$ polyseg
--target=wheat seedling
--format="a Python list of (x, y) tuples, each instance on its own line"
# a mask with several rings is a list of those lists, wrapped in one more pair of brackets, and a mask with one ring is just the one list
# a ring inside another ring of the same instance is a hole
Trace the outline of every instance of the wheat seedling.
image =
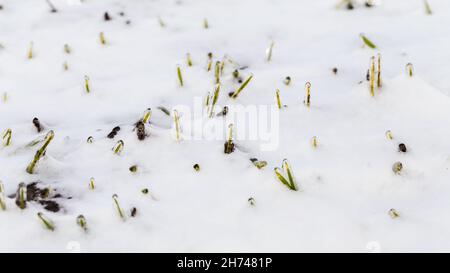
[(429, 4), (427, 0), (424, 0), (425, 11), (427, 15), (432, 15), (432, 13), (433, 13)]
[(38, 212), (40, 213), (37, 213), (38, 218), (40, 219), (46, 228), (52, 231), (54, 231), (55, 227), (55, 226), (52, 221), (43, 214), (44, 213)]
[(251, 196), (248, 200), (249, 205), (251, 206), (255, 206), (256, 203), (254, 198), (252, 197)]
[(33, 174), (34, 170), (34, 169), (36, 165), (43, 155), (45, 155), (47, 147), (53, 139), (54, 138), (54, 134), (53, 130), (52, 130), (48, 132), (45, 138), (43, 146), (37, 151), (32, 162), (28, 165), (26, 169), (27, 173), (32, 174)]
[(188, 53), (186, 54), (187, 60), (187, 65), (190, 67), (193, 65), (192, 58), (190, 53)]
[(411, 77), (413, 77), (413, 67), (412, 63), (408, 63), (406, 66), (406, 70), (408, 75)]
[(94, 140), (92, 136), (89, 136), (86, 141), (88, 144), (92, 144)]
[(105, 36), (103, 32), (100, 32), (99, 34), (99, 38), (100, 42), (102, 45), (106, 45), (107, 42), (106, 41)]
[(29, 48), (28, 50), (27, 57), (28, 59), (32, 59), (34, 57), (33, 48), (33, 44), (34, 46), (33, 42), (30, 42)]
[(207, 29), (209, 28), (209, 24), (207, 19), (205, 18), (204, 18), (203, 22), (203, 26), (206, 30)]
[(313, 148), (317, 148), (318, 146), (318, 138), (315, 136), (313, 136), (311, 140), (311, 144)]
[(16, 193), (16, 198), (15, 202), (17, 206), (21, 209), (25, 209), (27, 205), (26, 203), (27, 201), (27, 187), (25, 183), (23, 182), (21, 182), (18, 187), (18, 189)]
[(288, 76), (284, 79), (283, 83), (288, 86), (289, 84), (290, 86), (291, 81), (291, 77), (289, 76)]
[(4, 134), (3, 137), (4, 142), (4, 146), (9, 146), (11, 143), (12, 134), (12, 130), (11, 129), (7, 129)]
[(89, 183), (89, 188), (90, 190), (94, 190), (95, 188), (95, 181), (94, 177), (91, 177)]
[(178, 64), (177, 67), (177, 75), (179, 82), (180, 86), (182, 87), (184, 84), (182, 74), (181, 68)]
[(64, 51), (66, 54), (70, 54), (71, 53), (71, 49), (69, 45), (67, 44), (65, 44), (64, 47)]
[(380, 88), (382, 87), (381, 74), (381, 54), (378, 53), (377, 58), (377, 87)]
[(238, 97), (238, 96), (242, 91), (248, 84), (251, 80), (253, 77), (253, 75), (250, 75), (242, 84), (242, 85), (230, 96), (234, 99)]
[(403, 164), (400, 162), (395, 162), (392, 167), (392, 169), (395, 174), (399, 174), (402, 170), (403, 168)]
[(256, 158), (251, 158), (250, 161), (259, 169), (261, 169), (267, 166), (267, 162), (265, 161), (261, 161)]
[(228, 126), (229, 128), (228, 140), (225, 142), (224, 147), (224, 153), (226, 154), (230, 154), (234, 151), (235, 147), (234, 143), (233, 142), (233, 124), (231, 124)]
[(365, 45), (366, 45), (371, 48), (374, 49), (376, 48), (376, 45), (368, 38), (362, 33), (361, 32), (360, 36)]
[(374, 91), (375, 73), (375, 57), (372, 56), (371, 59), (370, 71), (369, 75), (370, 87), (370, 93), (373, 98), (374, 96)]
[(119, 215), (122, 220), (123, 220), (127, 219), (125, 218), (125, 214), (121, 207), (120, 206), (118, 198), (118, 196), (119, 195), (115, 194), (111, 197), (113, 198), (114, 204)]
[(220, 68), (221, 64), (220, 61), (216, 61), (215, 66), (214, 77), (215, 75), (215, 83), (218, 84), (220, 83)]
[(209, 116), (211, 119), (214, 115), (214, 109), (218, 100), (221, 86), (220, 84), (217, 84), (215, 89), (211, 104)]
[(212, 60), (213, 56), (212, 52), (209, 52), (207, 55), (208, 59), (207, 66), (207, 71), (209, 72), (211, 70), (212, 66)]
[(270, 62), (272, 58), (272, 55), (274, 44), (273, 40), (270, 45), (266, 50), (266, 58), (267, 62)]
[(0, 209), (5, 210), (6, 210), (6, 202), (4, 186), (1, 180), (0, 182)]
[(386, 130), (386, 134), (385, 132), (387, 139), (392, 140), (393, 139), (393, 135), (391, 131), (389, 129), (387, 132)]
[(117, 155), (121, 153), (123, 149), (124, 145), (124, 144), (123, 140), (119, 140), (113, 148), (114, 154), (118, 154)]
[(400, 215), (398, 211), (392, 208), (393, 209), (390, 209), (388, 213), (391, 217), (392, 218), (394, 219), (400, 217)]
[(282, 109), (282, 105), (280, 97), (280, 91), (278, 88), (276, 91), (276, 98), (278, 109)]
[[(275, 170), (274, 171), (278, 180), (290, 189), (296, 191), (298, 190), (294, 179), (293, 172), (287, 160), (288, 159), (284, 159), (282, 163), (282, 168), (277, 167), (273, 169)], [(283, 174), (283, 170), (286, 175), (287, 173), (287, 179)]]
[(181, 139), (181, 129), (180, 124), (178, 111), (177, 110), (173, 110), (173, 114), (174, 122), (176, 137), (176, 141), (180, 141)]
[(85, 80), (85, 89), (87, 93), (90, 93), (91, 89), (90, 91), (89, 78), (86, 74), (84, 78)]
[(77, 225), (85, 231), (87, 231), (87, 222), (84, 216), (83, 215), (79, 215), (76, 219), (76, 221)]
[(307, 82), (305, 85), (306, 95), (306, 99), (305, 97), (304, 103), (309, 109), (310, 105), (311, 91), (311, 86), (310, 82)]

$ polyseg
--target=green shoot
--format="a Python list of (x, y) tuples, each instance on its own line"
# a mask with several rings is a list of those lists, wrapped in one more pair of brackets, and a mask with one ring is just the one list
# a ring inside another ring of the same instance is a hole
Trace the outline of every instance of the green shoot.
[(125, 218), (125, 214), (121, 207), (120, 206), (118, 198), (118, 196), (119, 195), (115, 194), (111, 197), (113, 198), (114, 204), (119, 215), (122, 220), (123, 220), (127, 219)]
[(123, 140), (119, 140), (113, 148), (114, 154), (118, 154), (117, 155), (121, 153), (123, 149), (124, 145), (124, 144)]
[(64, 51), (66, 54), (70, 54), (71, 53), (71, 49), (68, 44), (65, 44), (64, 47)]
[(180, 126), (179, 115), (177, 110), (173, 110), (173, 115), (175, 128), (176, 134), (176, 141), (180, 141), (181, 139), (181, 130)]
[(362, 33), (361, 32), (360, 36), (365, 45), (366, 45), (371, 48), (373, 49), (377, 48), (375, 44), (368, 38)]
[(274, 42), (271, 42), (270, 46), (267, 48), (266, 53), (266, 58), (267, 62), (270, 62), (272, 58), (272, 53), (274, 45)]
[(23, 182), (21, 182), (18, 187), (16, 198), (15, 202), (17, 206), (21, 209), (25, 209), (26, 208), (27, 196), (27, 188), (25, 183)]
[(252, 79), (253, 77), (253, 75), (250, 75), (242, 84), (232, 95), (231, 97), (234, 99), (237, 98), (242, 91), (248, 84)]
[(8, 93), (6, 92), (4, 92), (2, 96), (2, 100), (3, 102), (7, 102), (8, 100)]
[(190, 53), (187, 53), (187, 65), (190, 67), (193, 65), (192, 58)]
[(69, 67), (67, 62), (66, 60), (63, 64), (63, 70), (65, 71), (69, 70)]
[(224, 153), (227, 154), (231, 154), (234, 150), (235, 146), (233, 142), (233, 124), (231, 124), (228, 126), (229, 128), (228, 140), (225, 142), (224, 147)]
[(163, 19), (159, 17), (158, 20), (160, 26), (164, 28), (166, 26), (165, 22), (162, 20)]
[(427, 0), (424, 0), (425, 11), (427, 15), (432, 15), (432, 13), (433, 13), (429, 4)]
[(215, 89), (211, 104), (209, 117), (212, 118), (214, 115), (214, 109), (218, 100), (219, 95), (221, 86), (220, 84), (217, 84)]
[[(282, 169), (278, 167), (274, 168), (274, 170), (275, 174), (279, 181), (290, 189), (295, 191), (299, 190), (298, 189), (295, 182), (292, 170), (287, 160), (288, 159), (284, 159), (282, 163)], [(285, 177), (283, 173), (287, 174), (287, 178)]]
[(37, 151), (32, 162), (28, 165), (26, 169), (27, 173), (32, 174), (33, 174), (35, 166), (41, 158), (45, 154), (47, 147), (53, 139), (54, 138), (54, 134), (53, 130), (52, 130), (48, 132), (45, 138), (44, 143), (41, 148)]
[(392, 208), (393, 209), (390, 209), (388, 213), (391, 217), (393, 219), (400, 217), (400, 215), (398, 211)]
[(249, 205), (251, 206), (255, 206), (255, 202), (256, 203), (254, 198), (252, 197), (251, 196), (248, 200)]
[(100, 42), (102, 45), (106, 45), (106, 41), (105, 36), (103, 32), (100, 32), (99, 34), (99, 38)]
[(149, 122), (150, 118), (152, 113), (151, 108), (148, 108), (144, 113), (142, 120), (143, 123), (145, 124)]
[(163, 106), (156, 107), (158, 108), (158, 109), (162, 111), (162, 112), (168, 116), (170, 116), (171, 115), (169, 110)]
[(28, 50), (27, 57), (28, 59), (32, 59), (34, 57), (33, 48), (33, 42), (30, 42), (30, 45)]
[(310, 92), (311, 86), (310, 82), (307, 82), (305, 85), (306, 95), (306, 99), (305, 97), (304, 104), (309, 108), (310, 106), (310, 102), (311, 94)]
[(393, 135), (391, 131), (389, 129), (387, 132), (386, 130), (386, 134), (385, 132), (387, 139), (392, 140), (393, 139)]
[(220, 65), (221, 65), (220, 61), (216, 61), (215, 66), (215, 83), (218, 84), (220, 83)]
[(205, 18), (203, 21), (203, 26), (206, 30), (207, 29), (209, 28), (209, 24), (207, 19)]
[(313, 148), (317, 148), (318, 146), (318, 138), (315, 136), (313, 136), (311, 140), (311, 144)]
[(86, 141), (88, 144), (92, 144), (94, 140), (92, 136), (89, 136)]
[(200, 170), (200, 165), (198, 164), (194, 164), (193, 167), (195, 171), (199, 172)]
[(261, 169), (267, 166), (267, 162), (265, 161), (261, 161), (256, 158), (251, 158), (250, 161), (259, 169)]
[(52, 221), (43, 214), (44, 213), (38, 212), (40, 213), (37, 213), (38, 218), (39, 218), (47, 229), (51, 231), (54, 231), (55, 227), (55, 226)]
[(413, 67), (412, 63), (408, 63), (406, 66), (406, 70), (408, 75), (411, 77), (413, 77)]
[(79, 215), (76, 219), (76, 221), (77, 225), (85, 231), (87, 231), (87, 222), (84, 216), (83, 215)]
[(378, 53), (377, 58), (378, 56), (377, 61), (377, 86), (378, 88), (382, 87), (381, 76), (381, 54)]
[(84, 78), (85, 80), (85, 89), (87, 93), (90, 93), (89, 78), (86, 74)]
[(177, 74), (180, 86), (183, 86), (184, 84), (182, 74), (181, 68), (178, 64), (177, 66)]
[(0, 182), (0, 209), (5, 210), (6, 210), (6, 202), (4, 186), (1, 180)]
[(278, 108), (278, 109), (282, 109), (282, 105), (280, 97), (280, 91), (278, 88), (276, 91), (276, 97)]
[(4, 146), (9, 146), (11, 143), (12, 134), (12, 130), (11, 129), (7, 129), (4, 134), (3, 137), (4, 142)]
[(211, 70), (212, 66), (212, 60), (213, 56), (212, 52), (209, 52), (207, 56), (208, 56), (207, 71), (209, 72)]
[(395, 174), (399, 174), (402, 170), (403, 168), (403, 164), (400, 162), (395, 162), (392, 167), (392, 169)]
[(210, 96), (211, 98), (211, 94), (212, 93), (208, 92), (205, 98), (205, 106), (208, 107), (210, 103), (210, 98), (211, 100)]
[(90, 190), (94, 190), (95, 188), (95, 181), (94, 177), (91, 177), (89, 183), (89, 188)]
[(370, 93), (373, 98), (375, 96), (374, 91), (375, 73), (375, 57), (372, 56), (371, 59), (370, 72), (369, 77), (370, 85)]
[(288, 86), (289, 86), (291, 82), (291, 78), (292, 77), (288, 76), (284, 79), (283, 83)]

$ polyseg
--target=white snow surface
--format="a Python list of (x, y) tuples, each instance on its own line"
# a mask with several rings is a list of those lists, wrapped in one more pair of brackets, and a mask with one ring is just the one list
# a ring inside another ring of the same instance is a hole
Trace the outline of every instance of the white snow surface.
[[(58, 199), (63, 209), (56, 213), (46, 211), (37, 203), (31, 201), (23, 211), (8, 197), (6, 211), (0, 211), (0, 252), (19, 252), (296, 252), (431, 252), (450, 251), (450, 71), (449, 0), (429, 0), (433, 14), (426, 15), (422, 0), (378, 1), (374, 8), (365, 8), (361, 3), (353, 10), (335, 9), (336, 0), (177, 0), (91, 0), (79, 1), (52, 0), (59, 12), (51, 14), (44, 0), (0, 0), (0, 45), (0, 94), (8, 93), (8, 101), (0, 101), (0, 130), (13, 129), (11, 146), (0, 147), (0, 178), (8, 195), (15, 192), (19, 183), (39, 181), (72, 199)], [(279, 112), (279, 146), (271, 151), (260, 151), (258, 141), (242, 142), (244, 148), (228, 155), (223, 153), (223, 141), (195, 140), (175, 141), (171, 135), (172, 118), (157, 110), (157, 106), (193, 105), (195, 99), (214, 89), (213, 74), (205, 69), (208, 51), (219, 61), (226, 55), (247, 69), (240, 71), (245, 77), (252, 73), (254, 78), (235, 101), (226, 94), (240, 86), (231, 79), (232, 66), (226, 65), (219, 105), (275, 105), (275, 89), (280, 89), (282, 102), (288, 106)], [(54, 130), (55, 138), (32, 176), (24, 170), (39, 147), (25, 148), (27, 143), (46, 133), (50, 129)], [(372, 99), (365, 79), (370, 57), (381, 52), (383, 85)], [(301, 191), (291, 191), (275, 178), (273, 170), (285, 158), (289, 159)], [(143, 142), (138, 140), (132, 126), (149, 106), (153, 109), (151, 124), (145, 127), (149, 135)], [(111, 197), (114, 193), (119, 195), (121, 205), (127, 214), (126, 222), (119, 219)], [(45, 229), (37, 217), (36, 212), (43, 212), (57, 226), (54, 232)], [(304, 107), (304, 83), (311, 82), (311, 108)], [(379, 47), (375, 50), (362, 46), (359, 33), (364, 33)], [(79, 213), (86, 217), (89, 230), (84, 233), (75, 223)], [(251, 156), (267, 161), (269, 165), (260, 171), (250, 161)], [(176, 64), (181, 65), (186, 86), (177, 85)], [(125, 144), (123, 152), (116, 156), (111, 149), (120, 138)], [(31, 121), (38, 116), (46, 131), (38, 134)], [(404, 168), (400, 174), (394, 174), (391, 168), (395, 161), (402, 161)], [(265, 49), (275, 41), (271, 63), (266, 61)], [(122, 128), (113, 140), (105, 137), (118, 124)], [(410, 62), (414, 64), (414, 77), (406, 76), (405, 65)], [(84, 74), (90, 77), (91, 94), (84, 92)], [(35, 57), (27, 60), (27, 50), (32, 40)], [(309, 143), (312, 136), (318, 136), (319, 146), (314, 150)], [(387, 212), (394, 207), (401, 215), (393, 220)], [(98, 35), (103, 31), (109, 44), (100, 45)], [(187, 68), (185, 55), (189, 52), (195, 65)], [(398, 143), (406, 143), (407, 153), (398, 153)], [(91, 177), (95, 178), (96, 190), (89, 190), (88, 184)], [(289, 74), (293, 83), (286, 87), (281, 81)], [(70, 56), (64, 53), (62, 46), (67, 43), (72, 49)], [(105, 10), (112, 16), (111, 22), (102, 20)], [(139, 209), (136, 217), (129, 217), (131, 207)], [(389, 141), (384, 134), (389, 129), (395, 138)], [(138, 164), (138, 173), (131, 173), (128, 167)], [(196, 162), (201, 166), (200, 173), (191, 168)], [(208, 19), (209, 29), (203, 29), (203, 18)], [(87, 136), (94, 136), (93, 144), (86, 143)], [(248, 204), (249, 197), (255, 198), (255, 207)], [(148, 188), (151, 195), (141, 194), (142, 188)], [(166, 27), (159, 26), (158, 17), (165, 21)], [(69, 66), (68, 72), (61, 68), (66, 60)], [(337, 76), (330, 70), (338, 67)]]

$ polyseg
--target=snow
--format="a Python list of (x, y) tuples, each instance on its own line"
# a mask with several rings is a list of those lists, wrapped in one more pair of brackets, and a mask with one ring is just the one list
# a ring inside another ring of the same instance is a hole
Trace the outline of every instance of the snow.
[[(6, 211), (0, 211), (0, 252), (65, 252), (69, 251), (142, 252), (381, 252), (450, 251), (450, 171), (450, 118), (449, 39), (444, 25), (449, 21), (450, 1), (428, 0), (434, 14), (426, 15), (422, 0), (377, 1), (376, 7), (366, 8), (360, 3), (354, 10), (334, 9), (336, 1), (213, 0), (145, 1), (106, 0), (100, 1), (52, 0), (59, 12), (51, 14), (44, 0), (0, 0), (0, 45), (0, 95), (8, 93), (8, 101), (0, 101), (0, 130), (12, 129), (12, 144), (0, 149), (0, 178), (8, 195), (15, 192), (19, 183), (39, 181), (72, 198), (57, 199), (63, 209), (56, 213), (44, 210), (37, 202), (29, 202), (27, 209), (21, 210), (8, 197)], [(238, 148), (233, 154), (223, 154), (224, 139), (189, 139), (187, 127), (208, 122), (218, 130), (232, 122), (232, 116), (210, 120), (204, 116), (181, 117), (183, 140), (175, 142), (171, 128), (174, 119), (157, 110), (158, 106), (193, 109), (206, 94), (214, 90), (213, 73), (205, 70), (208, 52), (213, 52), (215, 61), (226, 55), (241, 66), (249, 66), (240, 72), (244, 78), (253, 73), (254, 78), (235, 101), (226, 95), (240, 85), (232, 79), (233, 64), (226, 63), (217, 112), (224, 106), (276, 106), (275, 89), (280, 89), (282, 103), (288, 106), (277, 113), (273, 137), (279, 139), (275, 149), (263, 149), (265, 140), (237, 139)], [(40, 145), (25, 147), (30, 142), (52, 129), (56, 135), (32, 176), (24, 170)], [(383, 86), (372, 99), (365, 77), (371, 57), (381, 52)], [(301, 191), (291, 191), (275, 178), (273, 168), (279, 166), (284, 158), (288, 158)], [(144, 141), (137, 140), (134, 124), (150, 106), (153, 113), (146, 130), (149, 135)], [(43, 212), (57, 226), (54, 232), (44, 229), (36, 213)], [(124, 222), (118, 217), (111, 196), (118, 193), (121, 206), (128, 215)], [(359, 33), (365, 33), (378, 47), (375, 51), (362, 45)], [(312, 83), (310, 109), (304, 106), (304, 84)], [(75, 224), (78, 214), (86, 216), (88, 228), (87, 234)], [(253, 157), (267, 161), (269, 166), (259, 170), (249, 161)], [(125, 144), (122, 154), (116, 156), (111, 150), (120, 138)], [(176, 65), (181, 65), (185, 86), (179, 87), (176, 75)], [(37, 116), (46, 129), (38, 134), (31, 121)], [(400, 174), (392, 173), (392, 163), (402, 161), (404, 168)], [(265, 51), (274, 40), (272, 61), (266, 62)], [(114, 126), (122, 127), (114, 139), (105, 138)], [(91, 94), (84, 92), (84, 75), (89, 75)], [(410, 62), (414, 65), (414, 77), (407, 76), (405, 65)], [(401, 215), (393, 220), (387, 212), (394, 207)], [(191, 68), (186, 65), (186, 53), (191, 53), (194, 64)], [(100, 45), (98, 34), (104, 32), (108, 45)], [(34, 59), (27, 59), (27, 51), (32, 40)], [(96, 189), (91, 191), (88, 186), (90, 177), (95, 177)], [(315, 150), (309, 142), (316, 135), (320, 144)], [(408, 152), (398, 153), (398, 143), (405, 143)], [(286, 76), (293, 78), (290, 87), (281, 83)], [(102, 20), (105, 10), (112, 16), (111, 22)], [(138, 209), (137, 217), (129, 217), (132, 206)], [(70, 56), (63, 52), (66, 43), (72, 48)], [(394, 139), (389, 141), (384, 134), (391, 129)], [(138, 165), (138, 173), (130, 173), (129, 166)], [(203, 29), (204, 17), (208, 19), (209, 29)], [(195, 172), (192, 166), (197, 162), (202, 170)], [(249, 197), (255, 198), (255, 207), (248, 204)], [(66, 60), (69, 66), (68, 72), (61, 67)], [(159, 17), (165, 22), (165, 28), (159, 25)], [(150, 190), (147, 196), (140, 192), (145, 188)], [(332, 71), (333, 66), (339, 68), (336, 76)], [(85, 143), (93, 135), (93, 144)]]

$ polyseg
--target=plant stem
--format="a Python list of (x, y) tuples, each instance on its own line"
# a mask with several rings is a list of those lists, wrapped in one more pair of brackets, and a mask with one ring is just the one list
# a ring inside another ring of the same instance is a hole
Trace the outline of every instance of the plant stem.
[(52, 221), (43, 214), (44, 213), (38, 212), (40, 213), (37, 213), (38, 218), (40, 219), (46, 228), (52, 231), (54, 231), (55, 227)]
[(241, 86), (233, 93), (232, 98), (234, 98), (234, 99), (238, 97), (238, 96), (242, 91), (248, 84), (251, 80), (253, 77), (253, 75), (251, 75), (245, 80), (247, 81), (243, 82)]
[(33, 174), (35, 166), (44, 154), (45, 154), (47, 147), (53, 139), (54, 138), (54, 134), (53, 130), (52, 130), (48, 132), (45, 138), (45, 141), (43, 145), (36, 153), (32, 162), (28, 165), (26, 169), (27, 173), (32, 174)]

